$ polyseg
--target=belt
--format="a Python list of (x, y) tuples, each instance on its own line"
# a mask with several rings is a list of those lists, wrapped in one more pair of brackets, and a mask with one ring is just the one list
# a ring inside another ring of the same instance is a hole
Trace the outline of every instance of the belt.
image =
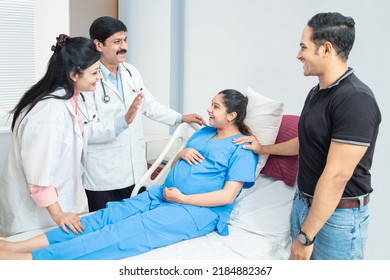
[[(360, 208), (360, 202), (359, 198), (354, 198), (342, 198), (338, 204), (336, 208)], [(300, 198), (307, 207), (309, 207), (312, 205), (313, 197), (304, 193), (300, 191), (299, 192), (299, 196)], [(363, 206), (367, 205), (369, 203), (370, 199), (369, 194), (363, 198)]]

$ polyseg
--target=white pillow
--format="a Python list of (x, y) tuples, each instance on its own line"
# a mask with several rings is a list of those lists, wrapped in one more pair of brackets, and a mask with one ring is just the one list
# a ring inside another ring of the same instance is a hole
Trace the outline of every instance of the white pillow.
[[(245, 122), (250, 128), (253, 134), (257, 139), (261, 145), (270, 145), (275, 143), (282, 118), (284, 106), (283, 102), (273, 100), (256, 92), (249, 87), (248, 86), (246, 94), (248, 98), (247, 114)], [(256, 177), (265, 165), (269, 155), (264, 154), (259, 156), (259, 161), (256, 170)]]

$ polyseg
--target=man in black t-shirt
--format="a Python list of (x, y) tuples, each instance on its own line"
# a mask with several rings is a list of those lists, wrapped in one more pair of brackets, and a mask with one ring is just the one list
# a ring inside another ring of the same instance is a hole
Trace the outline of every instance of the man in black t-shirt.
[(372, 91), (361, 81), (356, 76), (347, 64), (348, 57), (355, 39), (355, 21), (350, 17), (346, 17), (338, 13), (320, 13), (311, 18), (304, 29), (297, 58), (302, 62), (305, 76), (318, 76), (319, 83), (310, 92), (303, 107), (298, 127), (298, 137), (283, 143), (263, 147), (253, 136), (239, 138), (236, 143), (251, 142), (245, 148), (250, 149), (259, 154), (299, 155), (298, 187), (296, 196), (294, 200), (291, 219), (291, 234), (293, 242), (291, 248), (291, 259), (363, 259), (368, 227), (368, 209), (369, 195), (372, 191), (370, 171), (381, 118), (381, 114)]

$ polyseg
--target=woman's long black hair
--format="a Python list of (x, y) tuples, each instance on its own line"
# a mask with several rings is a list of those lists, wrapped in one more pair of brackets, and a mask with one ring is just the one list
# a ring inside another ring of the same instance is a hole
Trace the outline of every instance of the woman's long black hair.
[(237, 116), (234, 121), (238, 128), (241, 133), (245, 135), (252, 135), (250, 128), (244, 124), (244, 120), (246, 117), (248, 101), (248, 98), (238, 91), (233, 89), (226, 89), (218, 93), (222, 95), (223, 102), (226, 108), (227, 113), (237, 112)]
[[(72, 38), (64, 34), (60, 34), (57, 38), (57, 42), (55, 46), (52, 46), (53, 55), (51, 57), (48, 63), (47, 70), (43, 78), (30, 88), (22, 97), (14, 108), (10, 113), (13, 114), (13, 118), (11, 128), (14, 132), (16, 121), (20, 115), (24, 108), (28, 108), (24, 116), (40, 101), (48, 98), (69, 99), (74, 96), (74, 84), (69, 75), (72, 71), (77, 74), (81, 74), (83, 70), (89, 67), (95, 63), (100, 59), (100, 53), (96, 48), (94, 44), (90, 39), (82, 37), (76, 37)], [(64, 88), (66, 93), (64, 96), (51, 95), (59, 88)]]

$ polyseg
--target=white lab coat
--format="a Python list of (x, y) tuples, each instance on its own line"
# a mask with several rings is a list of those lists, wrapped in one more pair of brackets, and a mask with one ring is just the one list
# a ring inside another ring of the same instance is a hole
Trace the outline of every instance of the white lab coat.
[[(104, 191), (124, 188), (136, 183), (147, 169), (144, 136), (142, 118), (142, 114), (153, 120), (169, 125), (173, 126), (176, 120), (180, 114), (156, 101), (152, 94), (145, 88), (139, 71), (133, 66), (127, 63), (119, 64), (119, 72), (122, 82), (125, 101), (122, 100), (122, 93), (118, 92), (117, 87), (107, 80), (102, 80), (107, 94), (110, 98), (109, 103), (105, 103), (101, 100), (104, 94), (102, 86), (99, 80), (95, 93), (83, 93), (85, 101), (79, 97), (79, 107), (86, 122), (85, 127), (85, 135), (88, 139), (86, 167), (83, 177), (84, 188), (88, 190), (97, 191)], [(134, 121), (121, 133), (116, 138), (115, 133), (115, 119), (124, 116), (137, 94), (133, 90), (139, 91), (143, 87), (144, 98)], [(126, 69), (126, 68), (130, 70), (132, 78)]]
[[(70, 212), (76, 212), (80, 187), (82, 166), (81, 162), (83, 147), (83, 137), (73, 109), (70, 100), (62, 100), (52, 98), (39, 102), (21, 121), (21, 116), (17, 121), (10, 146), (7, 161), (4, 167), (0, 182), (0, 228), (6, 235), (10, 235), (29, 230), (55, 225), (46, 208), (38, 208), (30, 196), (28, 184), (33, 184), (43, 186), (49, 186), (53, 184), (57, 187), (58, 201), (63, 211)], [(65, 90), (61, 89), (54, 94), (63, 95)]]

